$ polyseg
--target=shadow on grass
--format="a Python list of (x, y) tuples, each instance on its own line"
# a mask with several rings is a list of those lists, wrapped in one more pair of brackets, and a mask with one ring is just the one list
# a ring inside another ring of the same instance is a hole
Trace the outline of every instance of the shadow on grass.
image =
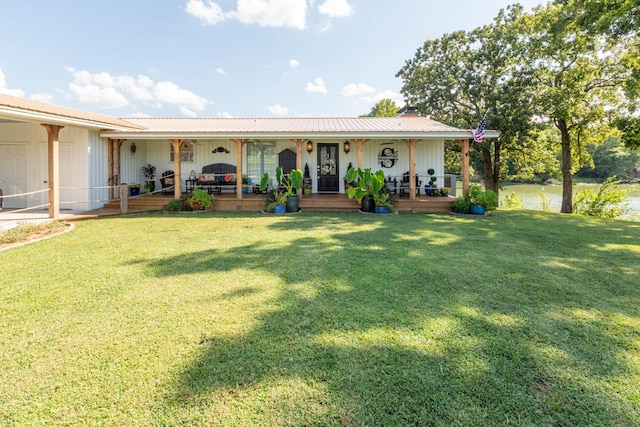
[[(159, 404), (165, 423), (231, 421), (232, 415), (213, 415), (224, 406), (245, 414), (239, 423), (273, 424), (370, 425), (529, 424), (568, 425), (601, 424), (633, 425), (640, 417), (628, 390), (611, 392), (615, 385), (637, 375), (625, 360), (625, 353), (638, 344), (638, 331), (630, 324), (612, 322), (609, 315), (638, 318), (638, 308), (627, 303), (638, 298), (638, 248), (619, 247), (639, 230), (634, 226), (600, 228), (581, 220), (512, 214), (474, 220), (437, 215), (404, 215), (375, 219), (344, 215), (287, 218), (270, 226), (275, 233), (310, 231), (304, 236), (285, 241), (267, 239), (227, 250), (197, 250), (185, 255), (146, 262), (151, 272), (161, 277), (212, 271), (227, 271), (229, 280), (240, 266), (277, 275), (282, 282), (271, 310), (261, 314), (248, 334), (207, 336), (199, 342), (192, 362), (171, 379), (165, 401)], [(604, 261), (598, 248), (614, 244), (618, 258)], [(620, 280), (613, 285), (593, 270), (607, 269)], [(252, 290), (244, 290), (235, 296), (249, 296)]]

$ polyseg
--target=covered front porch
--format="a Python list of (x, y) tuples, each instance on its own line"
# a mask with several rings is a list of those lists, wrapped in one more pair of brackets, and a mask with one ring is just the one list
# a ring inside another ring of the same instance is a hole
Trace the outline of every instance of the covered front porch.
[[(345, 193), (326, 194), (314, 193), (310, 195), (300, 195), (299, 208), (304, 212), (356, 212), (360, 211), (360, 205), (353, 199), (349, 199)], [(451, 205), (454, 200), (454, 196), (442, 197), (433, 197), (419, 194), (412, 199), (407, 196), (399, 196), (395, 198), (395, 207), (398, 212), (451, 212)], [(215, 196), (215, 200), (212, 206), (213, 211), (248, 211), (261, 212), (264, 206), (265, 194), (244, 194), (240, 200), (232, 193), (223, 193)], [(127, 211), (152, 211), (164, 209), (169, 202), (175, 198), (174, 194), (162, 195), (162, 193), (156, 193), (127, 199)], [(121, 200), (115, 199), (104, 206), (110, 210), (118, 210), (121, 206)], [(189, 196), (183, 192), (182, 197)]]

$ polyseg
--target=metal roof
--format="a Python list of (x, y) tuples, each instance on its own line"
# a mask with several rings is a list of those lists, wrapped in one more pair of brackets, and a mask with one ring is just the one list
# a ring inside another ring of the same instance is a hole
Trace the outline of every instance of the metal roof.
[(0, 93), (0, 118), (15, 121), (40, 122), (49, 124), (83, 126), (98, 129), (125, 130), (139, 129), (138, 125), (127, 121), (109, 116), (97, 114), (27, 99), (8, 95)]
[[(471, 138), (471, 131), (456, 128), (422, 117), (360, 117), (356, 118), (202, 118), (195, 119), (183, 118), (131, 118), (126, 120), (143, 128), (133, 131), (102, 132), (102, 136), (122, 138), (235, 138), (304, 138), (319, 137), (406, 138)], [(495, 137), (499, 134), (494, 131), (485, 131), (485, 137)]]
[[(356, 138), (371, 139), (375, 138), (414, 139), (434, 138), (455, 139), (471, 138), (471, 131), (452, 127), (427, 118), (410, 116), (399, 117), (269, 118), (132, 118), (121, 119), (8, 95), (0, 93), (0, 121), (21, 121), (65, 125), (82, 126), (101, 130), (101, 136), (114, 138), (145, 139), (237, 138), (242, 139), (271, 138)], [(499, 131), (485, 130), (485, 137), (492, 138), (499, 136)]]

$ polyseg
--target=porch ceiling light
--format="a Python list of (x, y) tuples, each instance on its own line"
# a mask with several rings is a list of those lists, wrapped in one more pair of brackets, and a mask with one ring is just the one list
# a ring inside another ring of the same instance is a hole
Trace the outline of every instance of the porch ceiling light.
[(307, 143), (306, 148), (309, 154), (310, 153), (313, 151), (313, 145), (312, 141), (309, 140)]
[(350, 152), (350, 142), (347, 140), (346, 139), (343, 145), (344, 152), (347, 154)]

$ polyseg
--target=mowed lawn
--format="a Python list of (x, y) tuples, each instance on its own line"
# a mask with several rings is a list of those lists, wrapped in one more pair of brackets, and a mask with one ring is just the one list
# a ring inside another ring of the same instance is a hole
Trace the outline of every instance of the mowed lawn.
[(353, 214), (307, 214), (279, 217), (251, 213), (157, 214), (78, 222), (74, 231), (0, 253), (0, 425), (32, 426), (216, 425), (421, 426), (481, 425), (640, 426), (640, 223), (596, 219), (530, 211), (499, 211), (487, 217), (416, 214), (385, 216)]

